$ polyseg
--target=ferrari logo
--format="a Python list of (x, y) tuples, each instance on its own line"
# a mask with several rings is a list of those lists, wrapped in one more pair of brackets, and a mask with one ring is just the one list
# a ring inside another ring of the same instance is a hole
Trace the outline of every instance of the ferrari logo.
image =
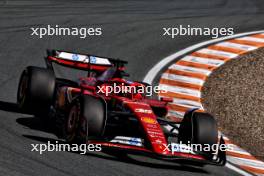
[(146, 123), (151, 124), (155, 124), (158, 122), (154, 119), (149, 117), (142, 117), (141, 120)]

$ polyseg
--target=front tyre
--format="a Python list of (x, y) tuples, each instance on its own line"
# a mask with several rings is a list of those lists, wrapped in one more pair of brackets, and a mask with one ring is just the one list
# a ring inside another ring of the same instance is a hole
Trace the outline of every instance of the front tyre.
[[(218, 143), (218, 129), (216, 121), (213, 116), (207, 113), (198, 112), (194, 111), (191, 111), (186, 113), (179, 129), (179, 139), (182, 143), (189, 144), (189, 143), (194, 144), (200, 144), (204, 147), (206, 146), (210, 146), (210, 147)], [(208, 153), (210, 156), (214, 151), (209, 150)]]
[(88, 128), (89, 136), (100, 137), (103, 135), (105, 127), (106, 119), (106, 110), (105, 103), (102, 99), (93, 97), (91, 96), (86, 96), (86, 95), (82, 97), (82, 116), (88, 125)]

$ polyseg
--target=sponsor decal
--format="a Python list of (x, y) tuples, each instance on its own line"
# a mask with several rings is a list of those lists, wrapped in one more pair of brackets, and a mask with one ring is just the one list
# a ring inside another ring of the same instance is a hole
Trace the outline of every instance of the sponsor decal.
[(178, 152), (181, 152), (181, 145), (179, 144), (173, 144), (171, 145), (172, 151)]
[(90, 63), (95, 64), (96, 64), (97, 60), (95, 56), (90, 56)]
[(56, 57), (68, 60), (81, 62), (88, 63), (88, 57), (85, 55), (71, 53), (65, 52), (57, 52), (57, 56)]
[(130, 144), (133, 145), (137, 145), (142, 142), (141, 141), (139, 138), (138, 138), (131, 138), (129, 141)]
[(143, 146), (143, 142), (141, 138), (129, 137), (121, 136), (117, 136), (112, 140), (109, 142), (116, 143), (125, 144), (130, 145), (142, 147)]
[(147, 134), (148, 132), (149, 136), (154, 137), (163, 137), (163, 133), (154, 131), (148, 131)]
[(158, 126), (155, 124), (146, 124), (146, 125), (148, 128), (152, 128), (152, 130), (158, 129)]
[(73, 54), (72, 56), (72, 60), (77, 61), (79, 60), (79, 56), (77, 54)]
[(141, 120), (146, 123), (151, 124), (155, 124), (158, 122), (154, 119), (149, 117), (141, 117)]
[(135, 82), (127, 80), (126, 82), (129, 84), (133, 84)]
[(150, 110), (138, 108), (139, 109), (135, 109), (135, 112), (143, 113), (147, 114), (151, 114), (152, 112), (152, 110)]

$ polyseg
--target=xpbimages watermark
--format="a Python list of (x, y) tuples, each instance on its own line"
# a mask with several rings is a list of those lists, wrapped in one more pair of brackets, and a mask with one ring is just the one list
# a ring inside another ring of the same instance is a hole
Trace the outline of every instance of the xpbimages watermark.
[(183, 144), (180, 140), (180, 143), (163, 144), (164, 146), (164, 152), (167, 151), (172, 153), (179, 152), (189, 153), (202, 152), (211, 152), (212, 154), (216, 154), (220, 151), (225, 151), (229, 150), (230, 151), (234, 150), (233, 145), (231, 144), (212, 144), (214, 145), (206, 144), (194, 144), (190, 142), (186, 143), (188, 144)]
[(48, 143), (46, 144), (31, 144), (31, 151), (33, 152), (37, 152), (41, 155), (45, 153), (46, 152), (75, 152), (79, 153), (83, 155), (87, 153), (88, 152), (98, 152), (102, 151), (102, 149), (101, 144), (63, 144), (56, 141), (55, 144), (48, 141)]
[(102, 86), (97, 86), (97, 93), (100, 94), (104, 94), (107, 96), (111, 95), (112, 94), (141, 94), (147, 96), (151, 96), (155, 93), (156, 94), (163, 93), (167, 93), (167, 90), (162, 89), (158, 86), (137, 86), (125, 85), (123, 82), (120, 86), (120, 84), (113, 83), (115, 84)]
[(40, 27), (31, 27), (31, 36), (33, 36), (37, 37), (41, 39), (45, 37), (52, 36), (78, 36), (79, 38), (84, 39), (89, 36), (101, 36), (102, 34), (102, 28), (100, 27), (95, 27), (97, 28), (91, 27), (62, 27), (58, 25), (46, 25), (48, 26)]
[(212, 39), (217, 38), (221, 36), (227, 36), (234, 35), (234, 29), (230, 27), (227, 28), (223, 27), (220, 28), (216, 27), (211, 28), (207, 27), (196, 27), (189, 25), (177, 25), (179, 26), (168, 27), (164, 27), (163, 30), (163, 36), (171, 38), (175, 38), (177, 36), (211, 36)]

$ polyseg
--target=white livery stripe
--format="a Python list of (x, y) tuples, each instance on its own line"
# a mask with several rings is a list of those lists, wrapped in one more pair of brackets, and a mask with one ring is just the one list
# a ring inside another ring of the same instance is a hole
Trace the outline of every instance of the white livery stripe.
[(184, 88), (175, 86), (171, 86), (163, 84), (160, 84), (159, 86), (161, 90), (164, 90), (177, 93), (188, 95), (196, 97), (200, 97), (199, 98), (201, 97), (201, 92), (196, 90)]
[(243, 44), (239, 44), (230, 42), (223, 42), (216, 44), (216, 46), (220, 46), (232, 48), (242, 50), (249, 51), (257, 49), (257, 47)]
[(221, 60), (209, 59), (200, 57), (192, 56), (186, 56), (180, 60), (191, 62), (202, 64), (204, 64), (214, 66), (220, 66), (225, 63), (225, 62)]
[(179, 65), (177, 64), (174, 64), (168, 68), (170, 69), (182, 71), (184, 71), (192, 73), (198, 73), (208, 75), (206, 76), (210, 75), (211, 71), (209, 70), (196, 68), (192, 67)]
[(207, 54), (218, 56), (223, 57), (229, 58), (233, 58), (238, 56), (239, 55), (234, 53), (223, 51), (216, 50), (212, 49), (204, 48), (199, 50), (196, 52)]
[(181, 82), (194, 84), (197, 85), (201, 85), (199, 86), (203, 85), (204, 81), (204, 80), (196, 78), (189, 77), (187, 76), (183, 76), (172, 74), (164, 73), (163, 75), (162, 73), (162, 78), (172, 80)]
[(236, 40), (244, 40), (256, 42), (264, 43), (264, 39), (260, 38), (252, 37), (242, 37), (240, 38), (236, 38)]

